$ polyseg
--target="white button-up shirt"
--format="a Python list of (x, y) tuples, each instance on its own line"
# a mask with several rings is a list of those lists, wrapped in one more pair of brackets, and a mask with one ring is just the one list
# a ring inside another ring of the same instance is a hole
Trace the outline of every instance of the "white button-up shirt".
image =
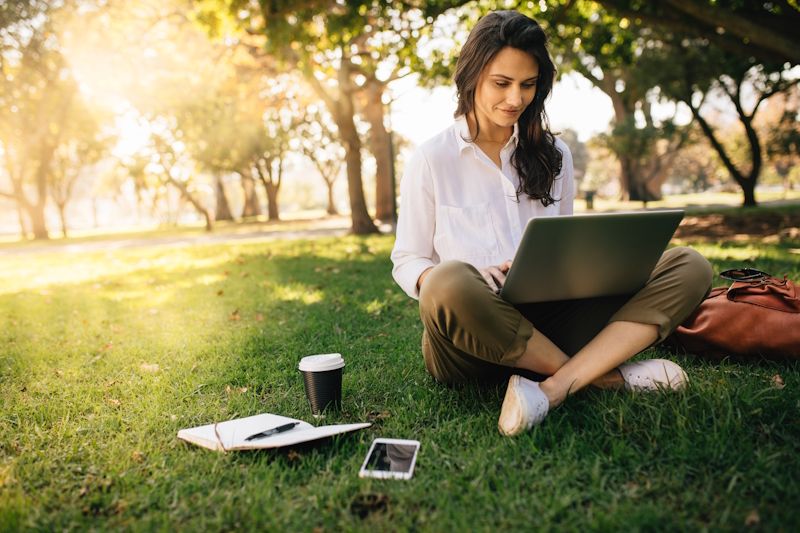
[(500, 152), (500, 168), (475, 144), (467, 141), (470, 135), (466, 119), (462, 115), (450, 127), (421, 145), (406, 164), (401, 184), (401, 204), (394, 247), (391, 256), (393, 263), (393, 277), (401, 288), (412, 298), (418, 298), (417, 281), (423, 271), (443, 261), (460, 260), (481, 269), (513, 259), (527, 222), (535, 216), (569, 215), (573, 213), (574, 177), (571, 153), (563, 141), (556, 139), (556, 146), (563, 154), (562, 169), (553, 184), (551, 196), (558, 201), (546, 207), (538, 200), (533, 200), (523, 193), (517, 200), (518, 175), (510, 160), (517, 142), (518, 128), (515, 124), (513, 135)]

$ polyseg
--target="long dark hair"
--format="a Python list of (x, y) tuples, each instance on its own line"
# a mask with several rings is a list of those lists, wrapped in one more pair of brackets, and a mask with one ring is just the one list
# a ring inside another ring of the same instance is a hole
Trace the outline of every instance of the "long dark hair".
[(518, 172), (520, 182), (517, 191), (517, 199), (523, 193), (547, 206), (557, 201), (550, 194), (554, 180), (562, 169), (562, 155), (555, 145), (555, 138), (550, 131), (544, 107), (544, 101), (551, 92), (556, 70), (547, 48), (547, 38), (541, 26), (532, 19), (516, 11), (495, 11), (481, 18), (471, 32), (458, 58), (454, 79), (457, 88), (458, 104), (455, 116), (467, 115), (474, 111), (476, 88), (482, 71), (504, 47), (511, 47), (526, 52), (537, 60), (539, 68), (535, 97), (518, 119), (519, 133), (518, 142), (510, 160)]

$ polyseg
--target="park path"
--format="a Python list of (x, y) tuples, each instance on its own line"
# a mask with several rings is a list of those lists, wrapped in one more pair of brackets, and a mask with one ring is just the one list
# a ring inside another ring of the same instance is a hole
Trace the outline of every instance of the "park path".
[[(77, 254), (96, 251), (111, 251), (147, 247), (186, 247), (200, 245), (237, 242), (246, 243), (268, 242), (278, 240), (292, 240), (346, 235), (350, 228), (350, 219), (342, 217), (310, 221), (299, 229), (289, 223), (282, 227), (278, 225), (250, 229), (242, 226), (201, 234), (126, 238), (122, 236), (118, 236), (88, 241), (56, 242), (35, 243), (19, 246), (0, 247), (0, 258), (5, 256), (35, 255), (49, 253)], [(390, 227), (381, 227), (382, 231), (391, 231)]]
[[(296, 221), (290, 220), (273, 224), (236, 225), (223, 228), (210, 233), (127, 238), (122, 235), (111, 236), (90, 240), (73, 240), (65, 242), (54, 241), (19, 245), (0, 246), (0, 257), (53, 253), (76, 254), (95, 251), (109, 251), (147, 247), (185, 247), (199, 245), (239, 242), (243, 243), (316, 238), (347, 235), (352, 221), (347, 217), (340, 216)], [(793, 239), (797, 236), (800, 223), (800, 203), (796, 200), (761, 201), (760, 206), (798, 205), (797, 211), (779, 214), (761, 213), (731, 218), (725, 214), (715, 213), (694, 215), (693, 211), (717, 207), (721, 208), (730, 207), (726, 205), (700, 205), (686, 206), (687, 214), (677, 233), (679, 237), (729, 238), (736, 234), (757, 236), (774, 235), (782, 231), (789, 231)], [(384, 234), (394, 231), (390, 225), (381, 225), (380, 229)]]

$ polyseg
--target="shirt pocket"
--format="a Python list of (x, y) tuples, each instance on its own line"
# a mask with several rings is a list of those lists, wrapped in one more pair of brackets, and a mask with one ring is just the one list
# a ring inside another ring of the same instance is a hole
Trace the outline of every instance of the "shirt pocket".
[(437, 249), (441, 249), (440, 255), (445, 259), (498, 255), (499, 251), (499, 246), (496, 235), (494, 223), (488, 202), (478, 205), (459, 207), (439, 205), (437, 216), (437, 226), (440, 230), (437, 240)]

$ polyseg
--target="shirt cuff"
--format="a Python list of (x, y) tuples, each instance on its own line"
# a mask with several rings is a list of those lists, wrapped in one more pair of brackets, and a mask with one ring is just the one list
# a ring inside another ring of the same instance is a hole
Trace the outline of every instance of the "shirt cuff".
[(393, 271), (393, 277), (400, 287), (411, 297), (418, 300), (419, 298), (419, 291), (417, 287), (417, 282), (421, 274), (427, 269), (435, 266), (434, 262), (428, 259), (420, 258), (408, 262), (400, 266), (395, 267)]

